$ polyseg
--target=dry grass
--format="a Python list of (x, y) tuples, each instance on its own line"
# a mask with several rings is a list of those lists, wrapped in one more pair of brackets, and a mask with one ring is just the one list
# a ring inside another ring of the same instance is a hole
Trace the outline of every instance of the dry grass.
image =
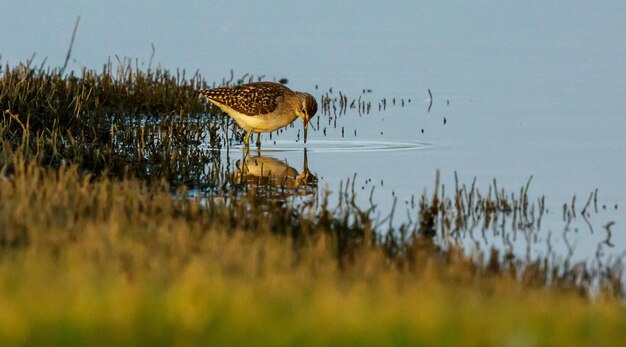
[(366, 240), (371, 222), (361, 219), (347, 225), (341, 215), (327, 209), (318, 215), (296, 210), (261, 215), (262, 202), (250, 196), (232, 200), (228, 204), (186, 198), (183, 193), (173, 198), (165, 183), (149, 190), (142, 181), (131, 179), (119, 181), (81, 176), (75, 166), (53, 170), (34, 165), (22, 165), (10, 178), (0, 181), (0, 227), (3, 245), (0, 268), (0, 339), (3, 345), (53, 343), (67, 344), (154, 343), (242, 345), (440, 344), (586, 345), (596, 341), (608, 343), (625, 338), (626, 310), (609, 296), (600, 294), (593, 303), (565, 285), (543, 286), (545, 271), (538, 269), (526, 273), (475, 263), (454, 246), (444, 251), (433, 244), (433, 238), (414, 234), (410, 243), (390, 256), (388, 245)]

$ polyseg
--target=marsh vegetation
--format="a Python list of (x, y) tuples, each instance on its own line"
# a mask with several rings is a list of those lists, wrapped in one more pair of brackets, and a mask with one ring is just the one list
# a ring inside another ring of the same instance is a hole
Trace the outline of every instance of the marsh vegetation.
[[(346, 178), (339, 187), (321, 188), (306, 164), (299, 169), (271, 156), (245, 155), (232, 145), (242, 140), (231, 120), (203, 101), (195, 92), (210, 84), (199, 75), (156, 69), (141, 70), (131, 59), (106, 63), (101, 71), (68, 72), (30, 63), (2, 67), (0, 74), (0, 329), (0, 344), (90, 344), (131, 343), (312, 345), (331, 344), (413, 345), (492, 344), (583, 344), (624, 340), (626, 331), (621, 258), (576, 263), (566, 254), (527, 254), (523, 258), (502, 248), (474, 248), (471, 241), (491, 234), (505, 244), (524, 239), (529, 248), (544, 230), (540, 227), (546, 212), (545, 197), (528, 194), (532, 179), (518, 187), (501, 188), (495, 180), (482, 192), (474, 182), (457, 182), (453, 188), (442, 184), (436, 171), (429, 189), (409, 202), (418, 211), (405, 222), (393, 223), (396, 208), (382, 218), (376, 218), (377, 201), (374, 192), (355, 189), (356, 176)], [(325, 110), (317, 121), (328, 126), (349, 109), (368, 115), (388, 106), (339, 95), (333, 100), (328, 93), (318, 96)], [(593, 193), (581, 210), (573, 201), (563, 207), (563, 234), (571, 232), (570, 226), (599, 211)], [(611, 243), (611, 224), (595, 227)], [(236, 83), (255, 78), (247, 75), (216, 84)], [(369, 204), (357, 204), (356, 195), (369, 195)], [(223, 156), (242, 157), (236, 166)]]

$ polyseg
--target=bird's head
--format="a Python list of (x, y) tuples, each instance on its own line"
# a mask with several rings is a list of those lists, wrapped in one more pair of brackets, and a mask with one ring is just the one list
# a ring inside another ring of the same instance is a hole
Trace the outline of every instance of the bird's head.
[(304, 142), (306, 143), (308, 125), (309, 121), (313, 118), (317, 111), (317, 103), (315, 99), (311, 94), (307, 93), (300, 93), (300, 104), (298, 109), (297, 114), (303, 122), (304, 126)]
[(296, 113), (302, 120), (304, 124), (307, 124), (310, 120), (316, 114), (317, 110), (317, 103), (315, 99), (311, 94), (305, 93), (300, 93), (299, 103), (298, 108)]

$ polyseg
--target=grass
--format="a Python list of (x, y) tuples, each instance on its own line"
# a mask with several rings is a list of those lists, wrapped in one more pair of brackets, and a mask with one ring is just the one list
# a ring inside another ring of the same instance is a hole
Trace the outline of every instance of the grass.
[[(371, 211), (355, 205), (349, 182), (339, 190), (340, 206), (330, 206), (322, 193), (310, 203), (294, 204), (287, 198), (269, 200), (259, 191), (231, 181), (229, 171), (211, 151), (201, 150), (202, 142), (219, 149), (230, 140), (227, 123), (193, 98), (192, 90), (205, 82), (174, 78), (167, 72), (128, 72), (128, 61), (115, 73), (110, 66), (101, 73), (83, 71), (78, 78), (54, 70), (33, 69), (27, 65), (1, 71), (0, 105), (5, 115), (0, 125), (2, 148), (0, 155), (0, 345), (109, 345), (113, 344), (246, 345), (611, 345), (626, 338), (626, 310), (622, 304), (621, 271), (613, 270), (619, 263), (581, 274), (597, 283), (598, 293), (590, 298), (579, 269), (566, 264), (548, 264), (543, 258), (524, 261), (495, 251), (470, 255), (454, 241), (460, 235), (509, 223), (510, 229), (537, 233), (544, 211), (542, 199), (532, 200), (525, 185), (517, 196), (495, 185), (486, 194), (462, 184), (447, 192), (437, 181), (432, 195), (419, 197), (419, 220), (387, 230), (370, 218)], [(209, 194), (188, 195), (189, 186)]]
[(77, 76), (64, 74), (61, 69), (32, 68), (30, 63), (4, 68), (0, 77), (0, 104), (2, 115), (0, 126), (4, 150), (0, 157), (0, 165), (10, 164), (8, 153), (18, 151), (29, 161), (35, 161), (45, 166), (56, 167), (68, 162), (76, 163), (83, 170), (96, 174), (109, 174), (119, 178), (128, 174), (148, 180), (152, 178), (165, 178), (174, 186), (195, 186), (207, 181), (210, 189), (210, 181), (201, 176), (207, 164), (213, 160), (210, 155), (199, 150), (199, 144), (206, 143), (219, 150), (225, 138), (217, 136), (217, 128), (226, 126), (224, 119), (208, 116), (210, 107), (200, 99), (195, 91), (206, 84), (198, 73), (188, 78), (184, 72), (171, 73), (160, 69), (144, 71), (133, 68), (131, 60), (123, 60), (115, 69), (110, 61), (101, 72), (83, 69)]
[(496, 271), (469, 260), (458, 247), (442, 252), (429, 237), (414, 235), (411, 244), (391, 258), (387, 246), (376, 243), (354, 243), (339, 262), (339, 238), (344, 231), (366, 230), (369, 221), (347, 225), (335, 217), (310, 219), (293, 210), (261, 224), (252, 213), (258, 207), (253, 198), (243, 198), (230, 205), (216, 203), (206, 206), (202, 199), (172, 198), (166, 183), (150, 191), (142, 181), (82, 177), (75, 166), (53, 170), (32, 165), (18, 168), (13, 176), (0, 182), (0, 227), (4, 244), (0, 264), (0, 342), (4, 345), (148, 343), (237, 345), (241, 344), (270, 345), (420, 344), (437, 345), (464, 344), (568, 344), (581, 345), (621, 340), (626, 333), (625, 308), (605, 294), (590, 302), (576, 290), (557, 285), (550, 288), (532, 281), (521, 283), (515, 271)]

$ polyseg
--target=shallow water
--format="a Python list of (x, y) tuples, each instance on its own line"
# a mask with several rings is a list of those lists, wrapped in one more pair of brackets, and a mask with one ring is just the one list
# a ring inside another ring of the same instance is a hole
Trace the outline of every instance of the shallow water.
[[(99, 4), (61, 1), (51, 8), (43, 1), (5, 3), (3, 12), (9, 20), (0, 22), (2, 62), (18, 63), (37, 51), (39, 62), (46, 56), (50, 65), (62, 65), (76, 16), (82, 16), (69, 67), (77, 69), (84, 66), (98, 69), (112, 55), (136, 57), (147, 67), (153, 42), (156, 50), (152, 65), (199, 71), (209, 80), (220, 81), (234, 70), (236, 74), (252, 73), (269, 79), (287, 77), (291, 88), (312, 92), (316, 97), (345, 95), (371, 103), (371, 112), (362, 115), (354, 108), (332, 120), (323, 115), (315, 132), (311, 128), (306, 146), (300, 140), (301, 124), (296, 123), (276, 136), (263, 135), (263, 154), (285, 161), (294, 168), (303, 167), (303, 147), (308, 148), (308, 168), (319, 178), (318, 187), (333, 190), (355, 174), (360, 201), (366, 205), (372, 186), (382, 219), (397, 198), (396, 223), (416, 213), (409, 205), (412, 196), (432, 192), (436, 171), (440, 169), (442, 183), (452, 188), (456, 170), (460, 182), (469, 185), (476, 176), (478, 186), (486, 192), (493, 179), (506, 190), (516, 192), (533, 176), (529, 194), (534, 200), (545, 194), (548, 213), (537, 244), (545, 245), (550, 237), (556, 248), (568, 249), (560, 210), (576, 196), (576, 210), (580, 211), (590, 193), (598, 189), (598, 212), (589, 216), (594, 233), (579, 219), (571, 229), (578, 259), (593, 259), (606, 235), (602, 226), (614, 220), (612, 246), (602, 246), (602, 252), (619, 256), (626, 251), (626, 178), (626, 124), (626, 44), (626, 3), (616, 1), (590, 2), (583, 1), (524, 3), (478, 2), (355, 2), (223, 2), (211, 5), (200, 1), (178, 6), (161, 0), (146, 5), (116, 1)], [(498, 238), (485, 238), (483, 243), (502, 247)], [(125, 8), (114, 16), (103, 16), (113, 8)], [(528, 250), (523, 243), (517, 246), (522, 254)], [(383, 99), (387, 100), (384, 110), (377, 110)]]
[[(378, 152), (414, 151), (426, 149), (431, 145), (424, 143), (413, 142), (385, 141), (376, 141), (344, 140), (346, 141), (318, 139), (320, 140), (308, 140), (306, 144), (300, 141), (283, 141), (281, 140), (262, 143), (261, 152), (276, 155), (282, 152), (302, 152), (305, 147), (309, 153), (344, 153), (367, 152), (367, 153)], [(241, 145), (231, 147), (234, 149), (244, 147)]]

